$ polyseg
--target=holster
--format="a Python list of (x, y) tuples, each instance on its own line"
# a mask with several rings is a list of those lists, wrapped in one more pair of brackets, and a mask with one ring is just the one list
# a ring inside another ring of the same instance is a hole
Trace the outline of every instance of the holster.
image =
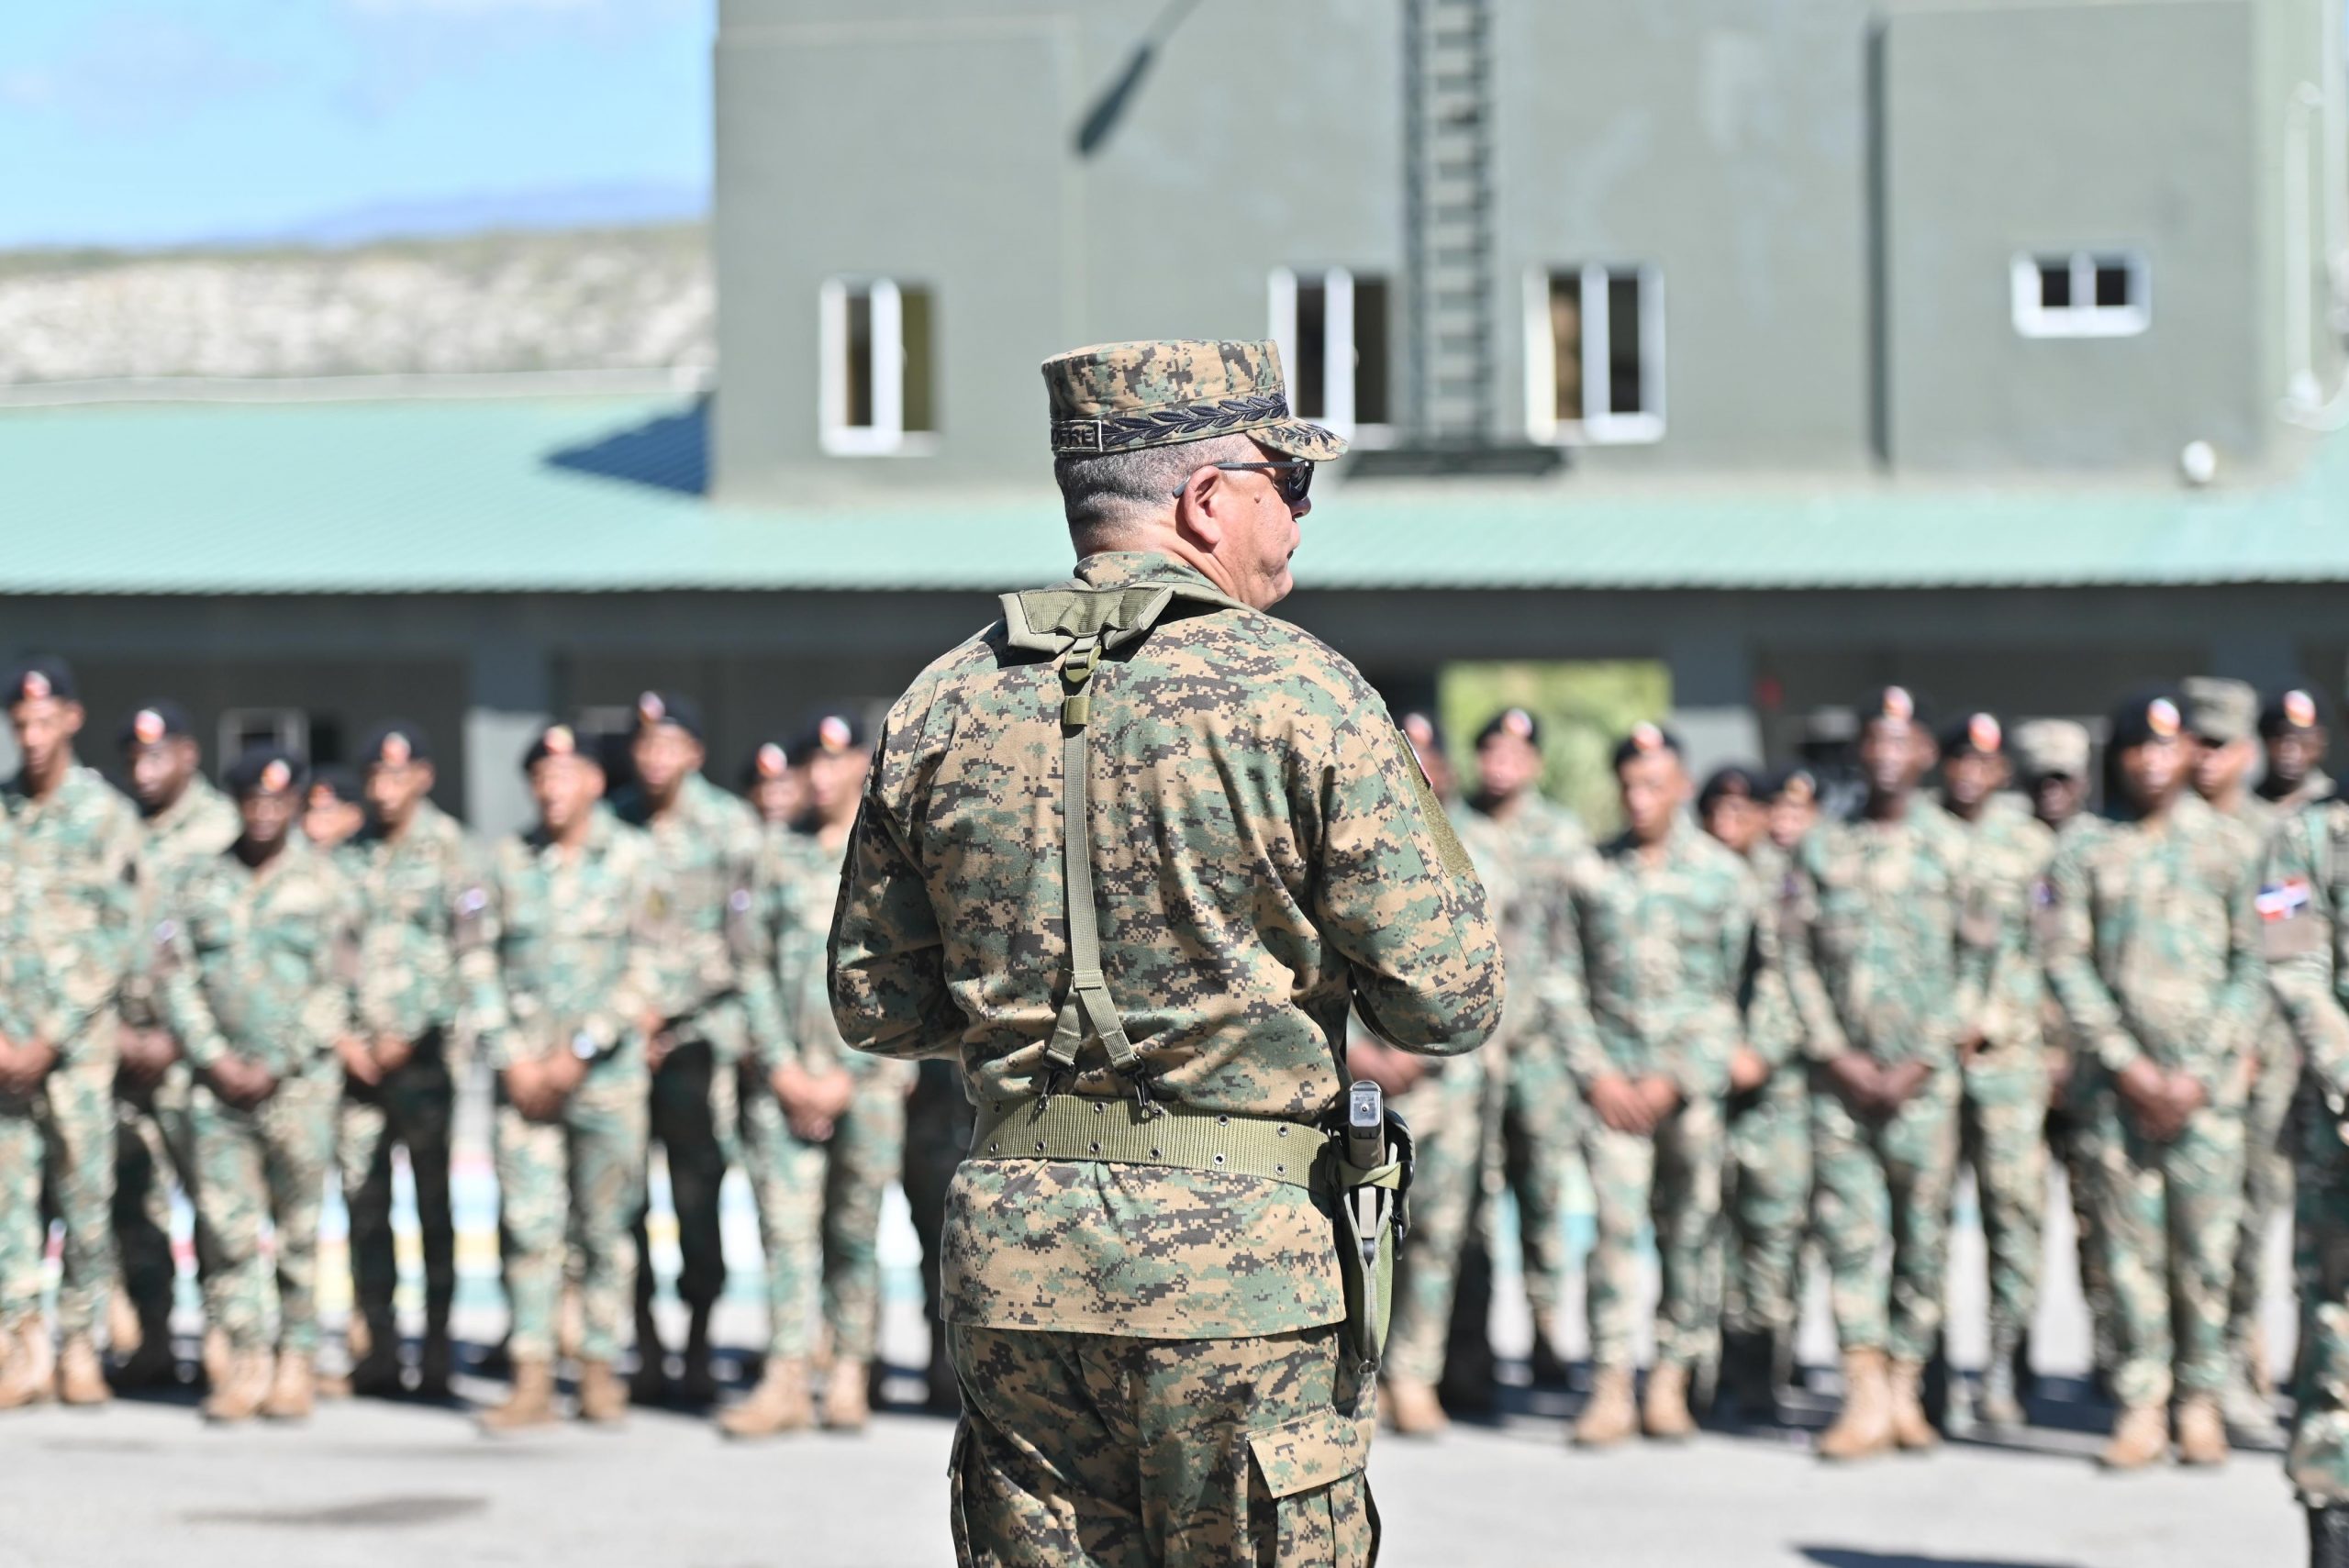
[[(1396, 1254), (1408, 1229), (1408, 1197), (1414, 1164), (1414, 1144), (1404, 1117), (1390, 1107), (1386, 1111), (1386, 1162), (1375, 1167), (1358, 1167), (1346, 1158), (1343, 1140), (1332, 1138), (1325, 1153), (1335, 1218), (1337, 1244), (1346, 1304), (1345, 1340), (1367, 1384), (1381, 1363), (1390, 1324)], [(1366, 1220), (1358, 1199), (1371, 1197), (1374, 1215)]]

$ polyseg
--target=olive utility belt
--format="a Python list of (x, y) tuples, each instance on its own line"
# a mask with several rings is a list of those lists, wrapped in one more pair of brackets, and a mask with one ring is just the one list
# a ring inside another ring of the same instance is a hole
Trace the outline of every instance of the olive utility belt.
[(1088, 1098), (1064, 1093), (1043, 1098), (1008, 1095), (982, 1101), (971, 1157), (1122, 1163), (1249, 1176), (1310, 1188), (1320, 1151), (1331, 1140), (1325, 1131), (1307, 1124), (1211, 1112), (1161, 1101), (1147, 1112), (1133, 1100)]

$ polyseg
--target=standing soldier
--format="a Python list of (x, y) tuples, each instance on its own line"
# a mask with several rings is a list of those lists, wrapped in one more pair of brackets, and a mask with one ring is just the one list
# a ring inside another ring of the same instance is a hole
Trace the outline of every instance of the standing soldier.
[(304, 836), (321, 851), (337, 851), (346, 848), (366, 826), (366, 806), (362, 787), (358, 777), (351, 769), (336, 765), (314, 769), (309, 777), (301, 826)]
[[(2250, 1087), (2244, 1108), (2244, 1191), (2231, 1285), (2227, 1337), (2230, 1373), (2221, 1404), (2227, 1424), (2251, 1442), (2272, 1441), (2276, 1425), (2272, 1377), (2260, 1316), (2270, 1276), (2267, 1242), (2274, 1222), (2291, 1207), (2292, 1166), (2288, 1125), (2300, 1075), (2298, 1047), (2291, 1021), (2272, 1005), (2265, 1006), (2249, 1065)], [(2217, 814), (2239, 826), (2255, 876), (2265, 872), (2270, 830), (2287, 812), (2253, 791), (2250, 773), (2261, 756), (2256, 731), (2260, 705), (2254, 688), (2239, 681), (2198, 676), (2181, 684), (2186, 730), (2195, 742), (2192, 787)]]
[(340, 1120), (339, 1159), (349, 1222), (354, 1297), (351, 1391), (361, 1395), (398, 1393), (401, 1374), (394, 1300), (397, 1279), (391, 1223), (394, 1146), (406, 1149), (422, 1243), (426, 1318), (417, 1390), (423, 1398), (446, 1399), (451, 1371), (450, 1314), (455, 1288), (454, 1236), (450, 1197), (451, 1135), (462, 1043), (496, 1004), (493, 956), (484, 945), (485, 870), (461, 826), (429, 799), (436, 776), (426, 734), (416, 725), (392, 720), (371, 730), (358, 752), (373, 821), (343, 851), (360, 896), (359, 1031), (343, 1056), (346, 1083)]
[(788, 742), (769, 739), (755, 749), (743, 773), (743, 792), (770, 840), (775, 832), (794, 829), (807, 812), (807, 788), (805, 771), (790, 765)]
[[(2324, 791), (2289, 809), (2273, 836), (2257, 908), (2273, 988), (2306, 1054), (2305, 1084), (2294, 1141), (2297, 1170), (2295, 1253), (2301, 1329), (2288, 1474), (2309, 1517), (2311, 1568), (2349, 1568), (2349, 804)], [(2289, 718), (2297, 734), (2316, 736), (2302, 762), (2301, 777), (2321, 780), (2322, 746), (2313, 701), (2305, 701)]]
[(63, 1250), (57, 1313), (61, 1349), (52, 1362), (48, 1337), (38, 1319), (18, 1326), (32, 1380), (70, 1405), (101, 1405), (110, 1396), (93, 1337), (117, 1263), (110, 1223), (115, 1155), (116, 999), (131, 945), (139, 830), (132, 807), (95, 771), (79, 765), (73, 745), (85, 719), (70, 668), (61, 660), (44, 657), (19, 668), (6, 688), (9, 716), (24, 762), (0, 798), (14, 825), (19, 875), (32, 882), (25, 895), (39, 900), (33, 918), (68, 953), (80, 1022), (74, 1036), (19, 1042), (16, 1075), (37, 1100), (47, 1201), (63, 1225)]
[[(1626, 829), (1580, 863), (1569, 885), (1570, 915), (1588, 1005), (1567, 1027), (1567, 1056), (1589, 1110), (1583, 1146), (1596, 1200), (1597, 1241), (1586, 1266), (1594, 1392), (1573, 1432), (1577, 1445), (1602, 1448), (1642, 1430), (1652, 1439), (1684, 1439), (1696, 1430), (1687, 1399), (1691, 1373), (1712, 1361), (1719, 1317), (1713, 1294), (1725, 1149), (1724, 1108), (1733, 1056), (1748, 1045), (1738, 997), (1756, 962), (1761, 893), (1743, 860), (1703, 833), (1683, 812), (1690, 791), (1677, 740), (1653, 724), (1637, 725), (1612, 754)], [(1663, 1285), (1655, 1318), (1656, 1357), (1641, 1407), (1633, 1411), (1634, 1307), (1639, 1293), (1638, 1241), (1652, 1223)]]
[[(681, 1390), (688, 1402), (705, 1405), (715, 1397), (708, 1325), (726, 1280), (718, 1207), (735, 1118), (736, 1075), (748, 1049), (736, 930), (749, 914), (760, 844), (757, 818), (751, 808), (704, 777), (704, 728), (698, 706), (682, 695), (647, 691), (638, 699), (631, 756), (638, 782), (616, 805), (622, 820), (649, 833), (661, 863), (671, 932), (655, 949), (662, 977), (661, 1025), (645, 1045), (651, 1073), (651, 1135), (662, 1145), (683, 1261), (677, 1289), (690, 1317)], [(651, 1314), (654, 1287), (644, 1219), (637, 1218), (636, 1332), (639, 1361), (633, 1394), (640, 1403), (659, 1402), (668, 1391), (664, 1350)]]
[[(1892, 1449), (1927, 1450), (1939, 1441), (1920, 1398), (1923, 1362), (1934, 1351), (1942, 1321), (1950, 1209), (1958, 1150), (1959, 1034), (1980, 1010), (1979, 969), (1962, 950), (1957, 912), (1968, 851), (1965, 831), (1916, 791), (1935, 751), (1909, 691), (1889, 685), (1860, 707), (1858, 754), (1866, 791), (1855, 818), (1824, 823), (1804, 842), (1798, 860), (1798, 900), (1785, 961), (1813, 1069), (1814, 1224), (1830, 1268), (1836, 1329), (1846, 1376), (1843, 1410), (1817, 1444), (1820, 1458), (1854, 1461)], [(1889, 1216), (1890, 1265), (1882, 1262)]]
[(2322, 768), (2328, 740), (2319, 706), (2309, 691), (2294, 689), (2283, 693), (2262, 708), (2257, 730), (2266, 751), (2266, 768), (2256, 791), (2261, 799), (2285, 811), (2334, 798), (2334, 785)]
[(553, 1422), (557, 1324), (568, 1242), (579, 1251), (581, 1320), (578, 1418), (606, 1424), (623, 1420), (629, 1400), (615, 1370), (637, 1259), (629, 1224), (643, 1202), (649, 1114), (645, 1041), (661, 1024), (659, 943), (670, 936), (660, 864), (650, 840), (600, 809), (606, 774), (566, 724), (542, 729), (523, 760), (540, 821), (497, 845), (482, 939), (495, 953), (501, 995), (497, 1014), (483, 1019), (479, 1046), (495, 1075), (495, 1143), (514, 1379), (509, 1398), (480, 1418), (492, 1434)]
[(1948, 728), (1942, 741), (1943, 809), (1963, 828), (1967, 842), (1961, 915), (1966, 945), (1987, 955), (1976, 1016), (1965, 1021), (1962, 1039), (1961, 1155), (1974, 1173), (1989, 1269), (1988, 1349), (1974, 1417), (1993, 1427), (2019, 1426), (2025, 1418), (2018, 1381), (2026, 1374), (2027, 1338), (2038, 1304), (2048, 1182), (2045, 1127), (2050, 1092), (2043, 1027), (2047, 994), (2034, 923), (2055, 849), (2054, 835), (2003, 791), (2010, 779), (2007, 735), (1995, 716), (1976, 712)]
[[(1499, 1077), (1499, 1123), (1488, 1158), (1497, 1157), (1505, 1184), (1516, 1196), (1524, 1285), (1534, 1320), (1532, 1367), (1537, 1383), (1564, 1382), (1559, 1318), (1570, 1268), (1564, 1228), (1566, 1195), (1580, 1150), (1577, 1095), (1565, 1061), (1560, 1019), (1546, 1010), (1512, 1030), (1487, 1069)], [(1566, 879), (1578, 859), (1589, 851), (1589, 840), (1574, 814), (1545, 798), (1540, 788), (1543, 763), (1541, 726), (1533, 714), (1514, 706), (1492, 716), (1476, 738), (1479, 790), (1472, 804), (1499, 832), (1525, 910), (1545, 929), (1562, 930)], [(1536, 938), (1524, 951), (1544, 973), (1520, 973), (1521, 1012), (1531, 995), (1553, 984), (1545, 966), (1562, 961), (1553, 942)]]
[[(210, 1421), (306, 1418), (316, 1395), (317, 1231), (341, 1078), (336, 1050), (351, 1032), (350, 987), (355, 966), (355, 902), (349, 885), (320, 851), (292, 832), (301, 798), (296, 761), (274, 746), (250, 750), (228, 769), (226, 783), (239, 809), (241, 834), (229, 850), (190, 870), (177, 888), (173, 913), (158, 930), (161, 1015), (196, 1075), (185, 1115), (173, 1134), (192, 1183), (209, 1324), (225, 1334), (228, 1362), (203, 1408)], [(261, 1240), (264, 1222), (273, 1229), (278, 1324), (273, 1372), (265, 1323), (268, 1292)]]
[(861, 1430), (868, 1419), (867, 1387), (879, 1317), (877, 1239), (882, 1195), (904, 1165), (907, 1093), (915, 1077), (910, 1063), (880, 1061), (847, 1051), (831, 1017), (825, 978), (825, 943), (871, 757), (861, 726), (845, 713), (823, 717), (793, 750), (792, 762), (806, 772), (811, 812), (808, 834), (769, 840), (754, 950), (763, 956), (750, 986), (758, 1075), (743, 1084), (743, 1151), (759, 1209), (768, 1279), (770, 1340), (763, 1382), (719, 1423), (731, 1437), (757, 1437), (806, 1429), (817, 1419), (808, 1387), (812, 1327), (819, 1303), (831, 1352), (821, 1421), (834, 1430)]
[(2100, 830), (2062, 844), (2051, 884), (2055, 921), (2047, 973), (2080, 1043), (2102, 1070), (2092, 1111), (2099, 1163), (2094, 1193), (2110, 1255), (2122, 1360), (2113, 1381), (2122, 1409), (2101, 1461), (2110, 1468), (2138, 1468), (2162, 1458), (2170, 1443), (2169, 1405), (2176, 1393), (2178, 1458), (2189, 1464), (2220, 1464), (2228, 1450), (2219, 1401), (2225, 1386), (2228, 1296), (2243, 1192), (2243, 1114), (2248, 1062), (2268, 999), (2256, 934), (2255, 885), (2244, 834), (2186, 788), (2190, 754), (2178, 706), (2169, 695), (2126, 702), (2114, 717), (2108, 763), (2112, 797)]
[[(193, 1080), (161, 1017), (151, 967), (158, 950), (150, 940), (133, 940), (123, 990), (117, 1086), (118, 1120), (113, 1217), (127, 1296), (139, 1329), (138, 1349), (115, 1373), (117, 1387), (135, 1388), (171, 1382), (177, 1373), (169, 1332), (176, 1270), (172, 1248), (169, 1176), (176, 1171), (165, 1124), (184, 1118)], [(136, 933), (151, 933), (174, 904), (173, 889), (192, 867), (208, 864), (239, 837), (242, 824), (234, 804), (203, 777), (194, 728), (183, 707), (158, 700), (136, 710), (122, 736), (127, 771), (142, 818), (142, 840), (138, 855)], [(188, 1173), (178, 1172), (184, 1189), (194, 1185)]]
[(1341, 1098), (1348, 1004), (1388, 1043), (1435, 1055), (1471, 1051), (1498, 1025), (1504, 995), (1497, 942), (1471, 868), (1376, 695), (1341, 657), (1264, 611), (1286, 595), (1314, 464), (1344, 450), (1329, 432), (1291, 420), (1271, 343), (1157, 342), (1092, 348), (1047, 361), (1056, 469), (1079, 562), (1074, 581), (1005, 599), (1005, 618), (936, 662), (890, 711), (852, 843), (831, 943), (833, 1006), (850, 1044), (901, 1060), (959, 1051), (976, 1083), (982, 1127), (952, 1191), (946, 1237), (949, 1335), (966, 1407), (953, 1459), (957, 1555), (974, 1566), (1073, 1562), (1356, 1563), (1375, 1556), (1377, 1534), (1363, 1470), (1373, 1423), (1375, 1289), (1353, 1249), (1356, 1311), (1349, 1322), (1346, 1257), (1332, 1223), (1352, 1229), (1400, 1164), (1359, 1165), (1325, 1140)]

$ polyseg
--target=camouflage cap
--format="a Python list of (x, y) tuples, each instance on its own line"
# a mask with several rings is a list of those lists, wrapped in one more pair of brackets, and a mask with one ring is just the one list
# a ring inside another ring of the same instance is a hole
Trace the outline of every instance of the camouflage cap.
[(2252, 737), (2260, 707), (2255, 689), (2244, 682), (2224, 678), (2199, 676), (2187, 678), (2180, 685), (2185, 728), (2198, 739), (2224, 746)]
[(1096, 345), (1054, 356), (1041, 366), (1049, 395), (1052, 449), (1055, 456), (1097, 454), (1245, 434), (1268, 450), (1290, 458), (1324, 462), (1344, 454), (1348, 443), (1330, 430), (1292, 417), (1276, 346), (1272, 341), (1156, 340)]
[(2023, 773), (2033, 777), (2059, 776), (2080, 778), (2087, 776), (2091, 751), (2091, 740), (2087, 727), (2070, 720), (2043, 718), (2027, 721), (2017, 728), (2012, 738), (2013, 750)]

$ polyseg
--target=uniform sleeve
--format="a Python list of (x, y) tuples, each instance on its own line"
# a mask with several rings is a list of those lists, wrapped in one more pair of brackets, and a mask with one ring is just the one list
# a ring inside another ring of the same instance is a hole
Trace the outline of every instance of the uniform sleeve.
[(2096, 968), (2090, 881), (2086, 867), (2073, 850), (2060, 851), (2051, 870), (2049, 881), (2054, 907), (2047, 929), (2046, 976), (2071, 1026), (2077, 1051), (2099, 1062), (2107, 1072), (2118, 1075), (2144, 1055), (2143, 1047), (2126, 1028), (2121, 1007)]
[[(1742, 1040), (1735, 993), (1717, 999), (1719, 1006), (1707, 1009), (1706, 1018), (1728, 1022), (1727, 1029), (1717, 1023), (1675, 1055), (1674, 1079), (1687, 1100), (1717, 1099), (1728, 1094), (1730, 1062)], [(1717, 932), (1719, 973), (1730, 977), (1732, 987), (1745, 972), (1762, 925), (1759, 889), (1751, 875), (1742, 872), (1731, 880), (1731, 890)]]
[(1988, 1032), (1995, 980), (2004, 955), (2006, 936), (2012, 924), (2005, 906), (2005, 884), (1995, 865), (1983, 865), (1984, 852), (1976, 848), (1964, 863), (1962, 889), (1954, 928), (1954, 988), (1951, 1012), (1954, 1024), (1953, 1041)]
[(778, 986), (780, 1061), (785, 1055), (808, 1063), (819, 1060), (837, 1066), (835, 1043), (819, 1028), (817, 1039), (805, 1038), (805, 1006), (812, 988), (827, 984), (827, 950), (830, 916), (837, 900), (837, 888), (803, 876), (786, 893), (781, 906), (775, 967)]
[(1322, 779), (1317, 925), (1350, 966), (1355, 1004), (1372, 1032), (1401, 1050), (1427, 1054), (1457, 1054), (1482, 1045), (1501, 1023), (1506, 990), (1500, 944), (1483, 886), (1401, 736), (1383, 718), (1341, 726)]
[(140, 830), (131, 808), (110, 790), (80, 895), (90, 902), (93, 916), (76, 950), (70, 955), (57, 992), (61, 1005), (46, 1022), (68, 1032), (45, 1034), (65, 1064), (83, 1062), (96, 1046), (94, 1021), (114, 1006), (131, 966), (138, 915), (137, 869)]
[(902, 1061), (956, 1053), (963, 1021), (945, 982), (942, 938), (926, 884), (903, 830), (889, 807), (876, 764), (854, 828), (830, 930), (828, 986), (834, 1017), (843, 1040), (853, 1049)]
[(2337, 1116), (2349, 1103), (2349, 1006), (2344, 1006), (2343, 981), (2349, 981), (2349, 920), (2342, 917), (2348, 888), (2332, 878), (2338, 868), (2325, 866), (2332, 842), (2328, 813), (2303, 809), (2270, 842), (2264, 880), (2266, 896), (2277, 899), (2278, 907), (2261, 911), (2270, 984), (2305, 1053), (2308, 1073)]
[(2219, 1103), (2224, 1087), (2239, 1087), (2244, 1062), (2254, 1048), (2271, 999), (2256, 903), (2261, 866), (2255, 861), (2238, 858), (2228, 898), (2228, 964), (2226, 976), (2214, 1000), (2210, 1034), (2211, 1052), (2193, 1069), (2210, 1103)]
[(1536, 981), (1540, 1029), (1534, 1038), (1556, 1042), (1576, 1084), (1586, 1092), (1596, 1080), (1621, 1072), (1607, 1052), (1596, 1014), (1587, 959), (1596, 906), (1591, 875), (1598, 871), (1594, 855), (1562, 881)]
[(632, 927), (622, 973), (602, 1008), (588, 1015), (580, 1025), (607, 1056), (648, 1016), (657, 1012), (665, 984), (662, 963), (662, 943), (674, 938), (674, 925), (665, 912), (674, 900), (665, 875), (653, 854), (641, 855), (628, 889)]
[(1792, 881), (1793, 895), (1786, 910), (1787, 929), (1782, 959), (1787, 999), (1804, 1055), (1811, 1061), (1827, 1062), (1848, 1051), (1852, 1047), (1816, 962), (1819, 914), (1821, 904), (1819, 875), (1814, 861), (1820, 840), (1815, 836), (1805, 842), (1798, 852)]
[[(228, 1045), (203, 994), (198, 965), (183, 902), (182, 906), (167, 911), (153, 931), (154, 961), (153, 975), (158, 988), (159, 1009), (164, 1024), (178, 1040), (183, 1054), (198, 1071), (207, 1071), (229, 1053)], [(193, 895), (195, 877), (182, 880), (178, 889), (183, 895)]]
[(1756, 881), (1756, 910), (1752, 942), (1745, 959), (1741, 1000), (1746, 1044), (1775, 1071), (1796, 1054), (1802, 1037), (1787, 985), (1780, 934), (1784, 906), (1783, 885), (1776, 889), (1763, 886)]
[(361, 893), (355, 882), (328, 868), (322, 868), (326, 906), (316, 974), (302, 1006), (295, 1068), (330, 1053), (338, 1041), (356, 1032), (361, 929), (364, 917)]
[(752, 1056), (770, 1073), (786, 1055), (785, 1024), (776, 973), (779, 929), (787, 914), (790, 882), (780, 855), (763, 852), (757, 873), (750, 888), (748, 905), (732, 935), (741, 975), (746, 1024)]

